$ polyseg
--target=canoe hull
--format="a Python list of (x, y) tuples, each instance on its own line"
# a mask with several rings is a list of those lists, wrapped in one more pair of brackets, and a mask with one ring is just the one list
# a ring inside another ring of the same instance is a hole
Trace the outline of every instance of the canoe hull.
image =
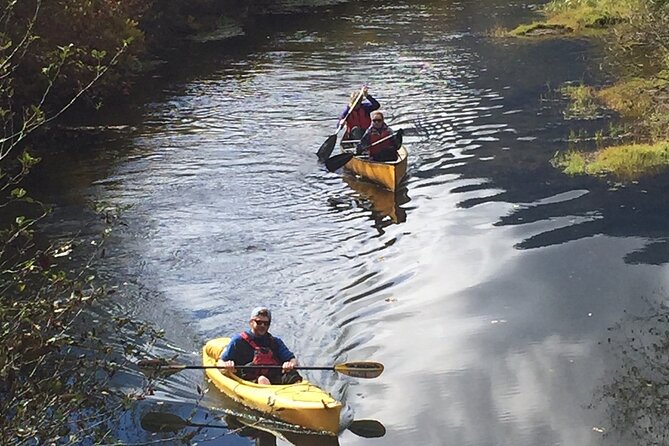
[[(340, 417), (342, 404), (326, 392), (306, 380), (299, 383), (288, 385), (262, 385), (243, 380), (237, 376), (225, 374), (218, 369), (206, 369), (206, 374), (216, 387), (231, 398), (247, 407), (261, 412), (272, 418), (315, 432), (330, 435), (337, 435), (340, 431)], [(217, 360), (224, 349), (230, 341), (230, 338), (218, 338), (208, 342), (203, 348), (203, 366), (210, 366), (216, 365)]]
[(387, 189), (392, 191), (396, 191), (407, 172), (408, 158), (408, 152), (403, 145), (398, 151), (398, 160), (391, 162), (384, 162), (372, 161), (366, 158), (358, 157), (354, 157), (343, 167), (368, 180), (381, 185)]

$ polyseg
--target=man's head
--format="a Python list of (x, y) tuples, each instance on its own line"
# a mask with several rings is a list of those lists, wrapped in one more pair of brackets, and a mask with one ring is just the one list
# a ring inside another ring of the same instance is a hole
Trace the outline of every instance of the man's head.
[(371, 121), (372, 119), (372, 124), (373, 126), (378, 128), (383, 126), (384, 122), (384, 118), (383, 114), (379, 111), (375, 111), (370, 114)]
[(261, 336), (267, 333), (269, 326), (271, 322), (271, 312), (268, 308), (264, 307), (255, 307), (251, 313), (251, 317), (249, 322), (252, 332), (256, 335)]

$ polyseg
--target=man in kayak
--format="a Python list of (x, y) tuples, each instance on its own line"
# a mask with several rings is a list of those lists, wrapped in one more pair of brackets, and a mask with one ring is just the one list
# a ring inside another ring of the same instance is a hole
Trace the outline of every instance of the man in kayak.
[[(271, 322), (271, 311), (265, 307), (256, 307), (252, 311), (249, 323), (250, 329), (233, 336), (216, 365), (220, 367), (226, 368), (228, 372), (235, 373), (242, 378), (249, 381), (254, 381), (260, 384), (290, 384), (299, 382), (303, 379), (295, 369), (298, 365), (297, 359), (280, 338), (273, 336), (269, 333), (269, 326)], [(281, 365), (282, 369), (248, 369), (236, 370), (234, 365)]]
[(385, 123), (383, 114), (379, 111), (375, 111), (371, 113), (371, 125), (365, 132), (357, 146), (357, 154), (368, 152), (371, 159), (375, 161), (393, 161), (397, 160), (397, 151), (401, 145), (403, 130), (401, 129), (394, 135), (391, 128)]
[[(343, 124), (345, 118), (346, 129), (343, 140), (359, 140), (364, 132), (371, 124), (370, 113), (380, 108), (380, 103), (368, 93), (368, 87), (364, 86), (362, 90), (362, 98), (356, 102), (361, 91), (356, 91), (351, 94), (349, 103), (340, 116), (338, 127)], [(349, 114), (349, 109), (352, 112)]]

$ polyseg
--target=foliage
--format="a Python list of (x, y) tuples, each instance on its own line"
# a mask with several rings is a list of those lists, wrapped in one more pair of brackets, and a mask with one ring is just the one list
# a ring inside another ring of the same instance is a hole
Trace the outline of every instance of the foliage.
[[(39, 160), (30, 154), (27, 144), (29, 136), (57, 118), (78, 100), (93, 93), (94, 89), (118, 83), (123, 76), (123, 70), (110, 71), (121, 62), (127, 63), (133, 56), (129, 45), (142, 39), (133, 21), (127, 20), (126, 7), (139, 7), (140, 3), (96, 0), (0, 1), (0, 182), (0, 417), (0, 437), (5, 445), (76, 444), (84, 439), (96, 441), (111, 437), (111, 421), (133, 397), (114, 392), (107, 384), (126, 360), (116, 356), (100, 336), (103, 324), (85, 323), (91, 304), (110, 292), (96, 281), (90, 265), (95, 254), (74, 269), (67, 262), (76, 247), (74, 241), (48, 242), (38, 232), (39, 225), (49, 214), (49, 207), (35, 200), (23, 186), (25, 178)], [(117, 220), (113, 209), (101, 209), (105, 221), (111, 225)]]
[(127, 2), (76, 0), (55, 0), (47, 2), (40, 0), (14, 1), (6, 0), (2, 3), (0, 32), (0, 162), (16, 147), (25, 143), (25, 139), (32, 133), (58, 117), (85, 94), (91, 95), (93, 89), (119, 83), (120, 71), (116, 71), (103, 82), (102, 77), (114, 66), (133, 57), (130, 44), (141, 37), (133, 22), (124, 15), (125, 10), (120, 5), (134, 5), (133, 1)]
[[(117, 210), (105, 206), (97, 210), (106, 223), (102, 238), (93, 245), (86, 243), (80, 246), (96, 246), (85, 265), (69, 270), (70, 259), (78, 248), (74, 239), (44, 245), (35, 229), (38, 222), (47, 215), (46, 207), (28, 197), (24, 188), (5, 189), (3, 208), (14, 208), (13, 216), (21, 207), (33, 214), (18, 215), (12, 224), (0, 231), (0, 413), (3, 419), (0, 429), (3, 444), (18, 445), (57, 444), (79, 444), (83, 439), (97, 442), (113, 439), (113, 419), (142, 394), (123, 394), (109, 385), (109, 381), (136, 351), (115, 352), (107, 341), (113, 332), (129, 325), (129, 321), (118, 318), (108, 322), (94, 321), (89, 309), (95, 301), (105, 298), (115, 290), (97, 284), (91, 265), (94, 259), (99, 256), (112, 227), (118, 220)], [(136, 336), (152, 341), (161, 335), (142, 324), (133, 322), (132, 327)], [(17, 177), (24, 168), (18, 167)]]

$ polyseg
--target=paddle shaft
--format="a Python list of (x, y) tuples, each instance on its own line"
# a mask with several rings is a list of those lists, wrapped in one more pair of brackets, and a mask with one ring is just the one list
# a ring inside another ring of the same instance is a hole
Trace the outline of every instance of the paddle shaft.
[[(162, 366), (157, 366), (157, 368), (166, 369), (178, 370), (185, 369), (225, 369), (225, 367), (215, 366), (186, 365), (185, 365), (166, 365)], [(283, 366), (279, 365), (237, 365), (233, 367), (236, 369), (283, 369)], [(336, 371), (335, 367), (331, 366), (309, 366), (305, 367), (300, 366), (293, 368), (296, 370), (323, 370)]]
[(376, 141), (368, 146), (364, 147), (363, 150), (366, 150), (373, 146), (374, 146), (391, 138), (397, 135), (397, 132), (395, 132), (387, 136)]
[[(377, 362), (367, 361), (353, 361), (329, 366), (300, 366), (293, 368), (299, 370), (324, 370), (336, 372), (358, 378), (376, 378), (383, 372), (384, 368), (383, 364)], [(212, 369), (227, 370), (227, 367), (223, 367), (219, 365), (185, 365), (170, 363), (157, 359), (155, 360), (140, 360), (137, 364), (141, 367), (157, 371), (160, 370), (176, 372), (187, 369)], [(239, 365), (233, 367), (237, 369), (270, 369), (283, 370), (283, 365)]]

